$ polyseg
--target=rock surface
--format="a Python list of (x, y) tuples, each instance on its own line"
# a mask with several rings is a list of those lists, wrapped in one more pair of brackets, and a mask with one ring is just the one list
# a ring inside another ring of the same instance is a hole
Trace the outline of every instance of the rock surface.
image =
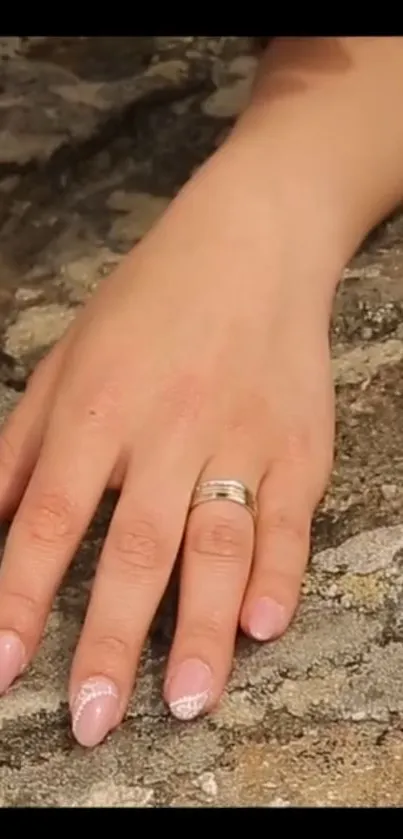
[[(313, 806), (403, 805), (403, 306), (403, 217), (399, 214), (374, 235), (347, 270), (336, 302), (333, 327), (333, 352), (338, 401), (337, 454), (332, 483), (315, 519), (311, 562), (300, 612), (284, 640), (260, 648), (241, 638), (229, 689), (215, 715), (194, 724), (180, 724), (168, 716), (160, 696), (164, 662), (172, 630), (172, 614), (162, 611), (144, 654), (141, 674), (124, 725), (99, 748), (90, 753), (75, 744), (70, 734), (66, 698), (66, 681), (96, 559), (110, 512), (106, 501), (82, 545), (73, 568), (55, 604), (43, 646), (28, 674), (0, 702), (0, 806), (145, 807), (162, 806)], [(4, 417), (16, 401), (33, 366), (66, 327), (76, 311), (135, 238), (141, 236), (192, 171), (221, 140), (242, 104), (255, 62), (247, 39), (150, 38), (1, 38), (0, 43), (0, 249), (1, 289), (0, 418)]]

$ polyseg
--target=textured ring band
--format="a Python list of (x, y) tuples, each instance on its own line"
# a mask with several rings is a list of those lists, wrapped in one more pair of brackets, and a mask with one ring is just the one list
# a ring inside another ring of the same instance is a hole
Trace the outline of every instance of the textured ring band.
[(219, 500), (224, 500), (231, 501), (245, 507), (255, 520), (257, 515), (257, 503), (254, 494), (242, 482), (235, 480), (210, 480), (202, 482), (196, 486), (191, 501), (190, 510), (203, 503)]

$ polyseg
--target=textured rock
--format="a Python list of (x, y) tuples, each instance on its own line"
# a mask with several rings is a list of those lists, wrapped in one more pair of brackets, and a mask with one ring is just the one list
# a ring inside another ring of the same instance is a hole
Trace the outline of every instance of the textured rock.
[(61, 337), (67, 327), (74, 319), (74, 310), (55, 304), (51, 304), (44, 306), (33, 306), (21, 312), (14, 323), (9, 326), (5, 343), (5, 348), (11, 355), (22, 356), (28, 353), (51, 346)]
[(160, 198), (150, 195), (141, 193), (133, 194), (115, 192), (111, 196), (107, 204), (113, 209), (123, 211), (124, 215), (113, 223), (110, 233), (113, 238), (131, 243), (138, 241), (151, 227), (166, 208), (169, 202), (167, 198)]
[[(208, 719), (186, 726), (169, 717), (160, 696), (164, 667), (172, 632), (172, 603), (160, 614), (143, 656), (141, 671), (124, 724), (100, 748), (88, 753), (75, 744), (69, 731), (67, 687), (69, 667), (83, 618), (92, 576), (111, 510), (105, 502), (78, 552), (77, 560), (56, 601), (41, 650), (26, 675), (0, 702), (0, 806), (143, 807), (170, 806), (403, 806), (403, 618), (403, 522), (401, 505), (403, 433), (403, 215), (397, 215), (368, 243), (347, 270), (336, 301), (332, 333), (338, 410), (337, 455), (332, 481), (314, 522), (311, 567), (305, 579), (302, 606), (289, 632), (279, 643), (261, 647), (240, 639), (229, 688), (216, 712)], [(17, 401), (25, 373), (66, 328), (76, 310), (117, 263), (133, 241), (144, 233), (187, 177), (219, 143), (241, 101), (255, 64), (247, 39), (167, 38), (82, 39), (4, 38), (0, 40), (0, 160), (1, 270), (0, 420), (4, 418)], [(49, 159), (63, 145), (68, 154)], [(40, 157), (43, 168), (32, 166)]]
[(186, 60), (160, 60), (153, 63), (153, 38), (44, 38), (38, 43), (37, 39), (14, 39), (14, 44), (0, 58), (0, 163), (24, 165), (29, 162), (45, 160), (60, 148), (73, 142), (89, 139), (111, 118), (116, 117), (129, 106), (162, 92), (168, 97), (187, 81), (191, 86), (202, 79), (207, 67), (195, 61), (190, 65)]

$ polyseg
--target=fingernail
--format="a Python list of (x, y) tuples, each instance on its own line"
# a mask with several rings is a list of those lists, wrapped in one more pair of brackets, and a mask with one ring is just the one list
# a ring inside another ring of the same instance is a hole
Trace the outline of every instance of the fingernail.
[(212, 674), (210, 668), (199, 659), (188, 659), (181, 664), (173, 674), (168, 683), (166, 692), (169, 707), (173, 715), (180, 720), (191, 720), (200, 714), (205, 707), (209, 699), (212, 685)]
[(274, 600), (269, 597), (261, 597), (254, 605), (251, 612), (248, 625), (250, 634), (257, 640), (262, 641), (269, 640), (278, 636), (284, 631), (286, 623), (285, 612), (284, 607)]
[(72, 717), (72, 728), (74, 736), (81, 745), (88, 747), (93, 747), (101, 742), (116, 723), (119, 698), (118, 690), (113, 682), (105, 678), (92, 678), (82, 684), (73, 702), (71, 711)]
[(0, 632), (0, 694), (4, 693), (10, 686), (20, 673), (24, 664), (25, 656), (25, 652), (23, 644), (21, 640), (17, 634), (13, 632)]

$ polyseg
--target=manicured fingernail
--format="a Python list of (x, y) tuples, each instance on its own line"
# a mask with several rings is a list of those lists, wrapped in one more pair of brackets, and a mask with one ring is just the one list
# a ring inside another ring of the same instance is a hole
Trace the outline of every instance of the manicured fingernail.
[(0, 632), (0, 694), (4, 693), (10, 686), (20, 673), (24, 664), (25, 656), (25, 651), (21, 640), (15, 632)]
[(179, 720), (190, 720), (198, 716), (204, 709), (209, 699), (212, 686), (212, 674), (210, 668), (199, 659), (188, 659), (178, 666), (168, 682), (166, 692), (168, 704), (173, 715)]
[(72, 728), (74, 736), (81, 745), (88, 747), (93, 747), (101, 742), (116, 723), (119, 698), (118, 691), (114, 683), (107, 679), (95, 677), (82, 684), (72, 704)]
[(254, 605), (251, 612), (248, 625), (250, 634), (257, 640), (264, 641), (274, 638), (281, 634), (284, 630), (286, 625), (285, 610), (283, 606), (269, 597), (261, 597)]

